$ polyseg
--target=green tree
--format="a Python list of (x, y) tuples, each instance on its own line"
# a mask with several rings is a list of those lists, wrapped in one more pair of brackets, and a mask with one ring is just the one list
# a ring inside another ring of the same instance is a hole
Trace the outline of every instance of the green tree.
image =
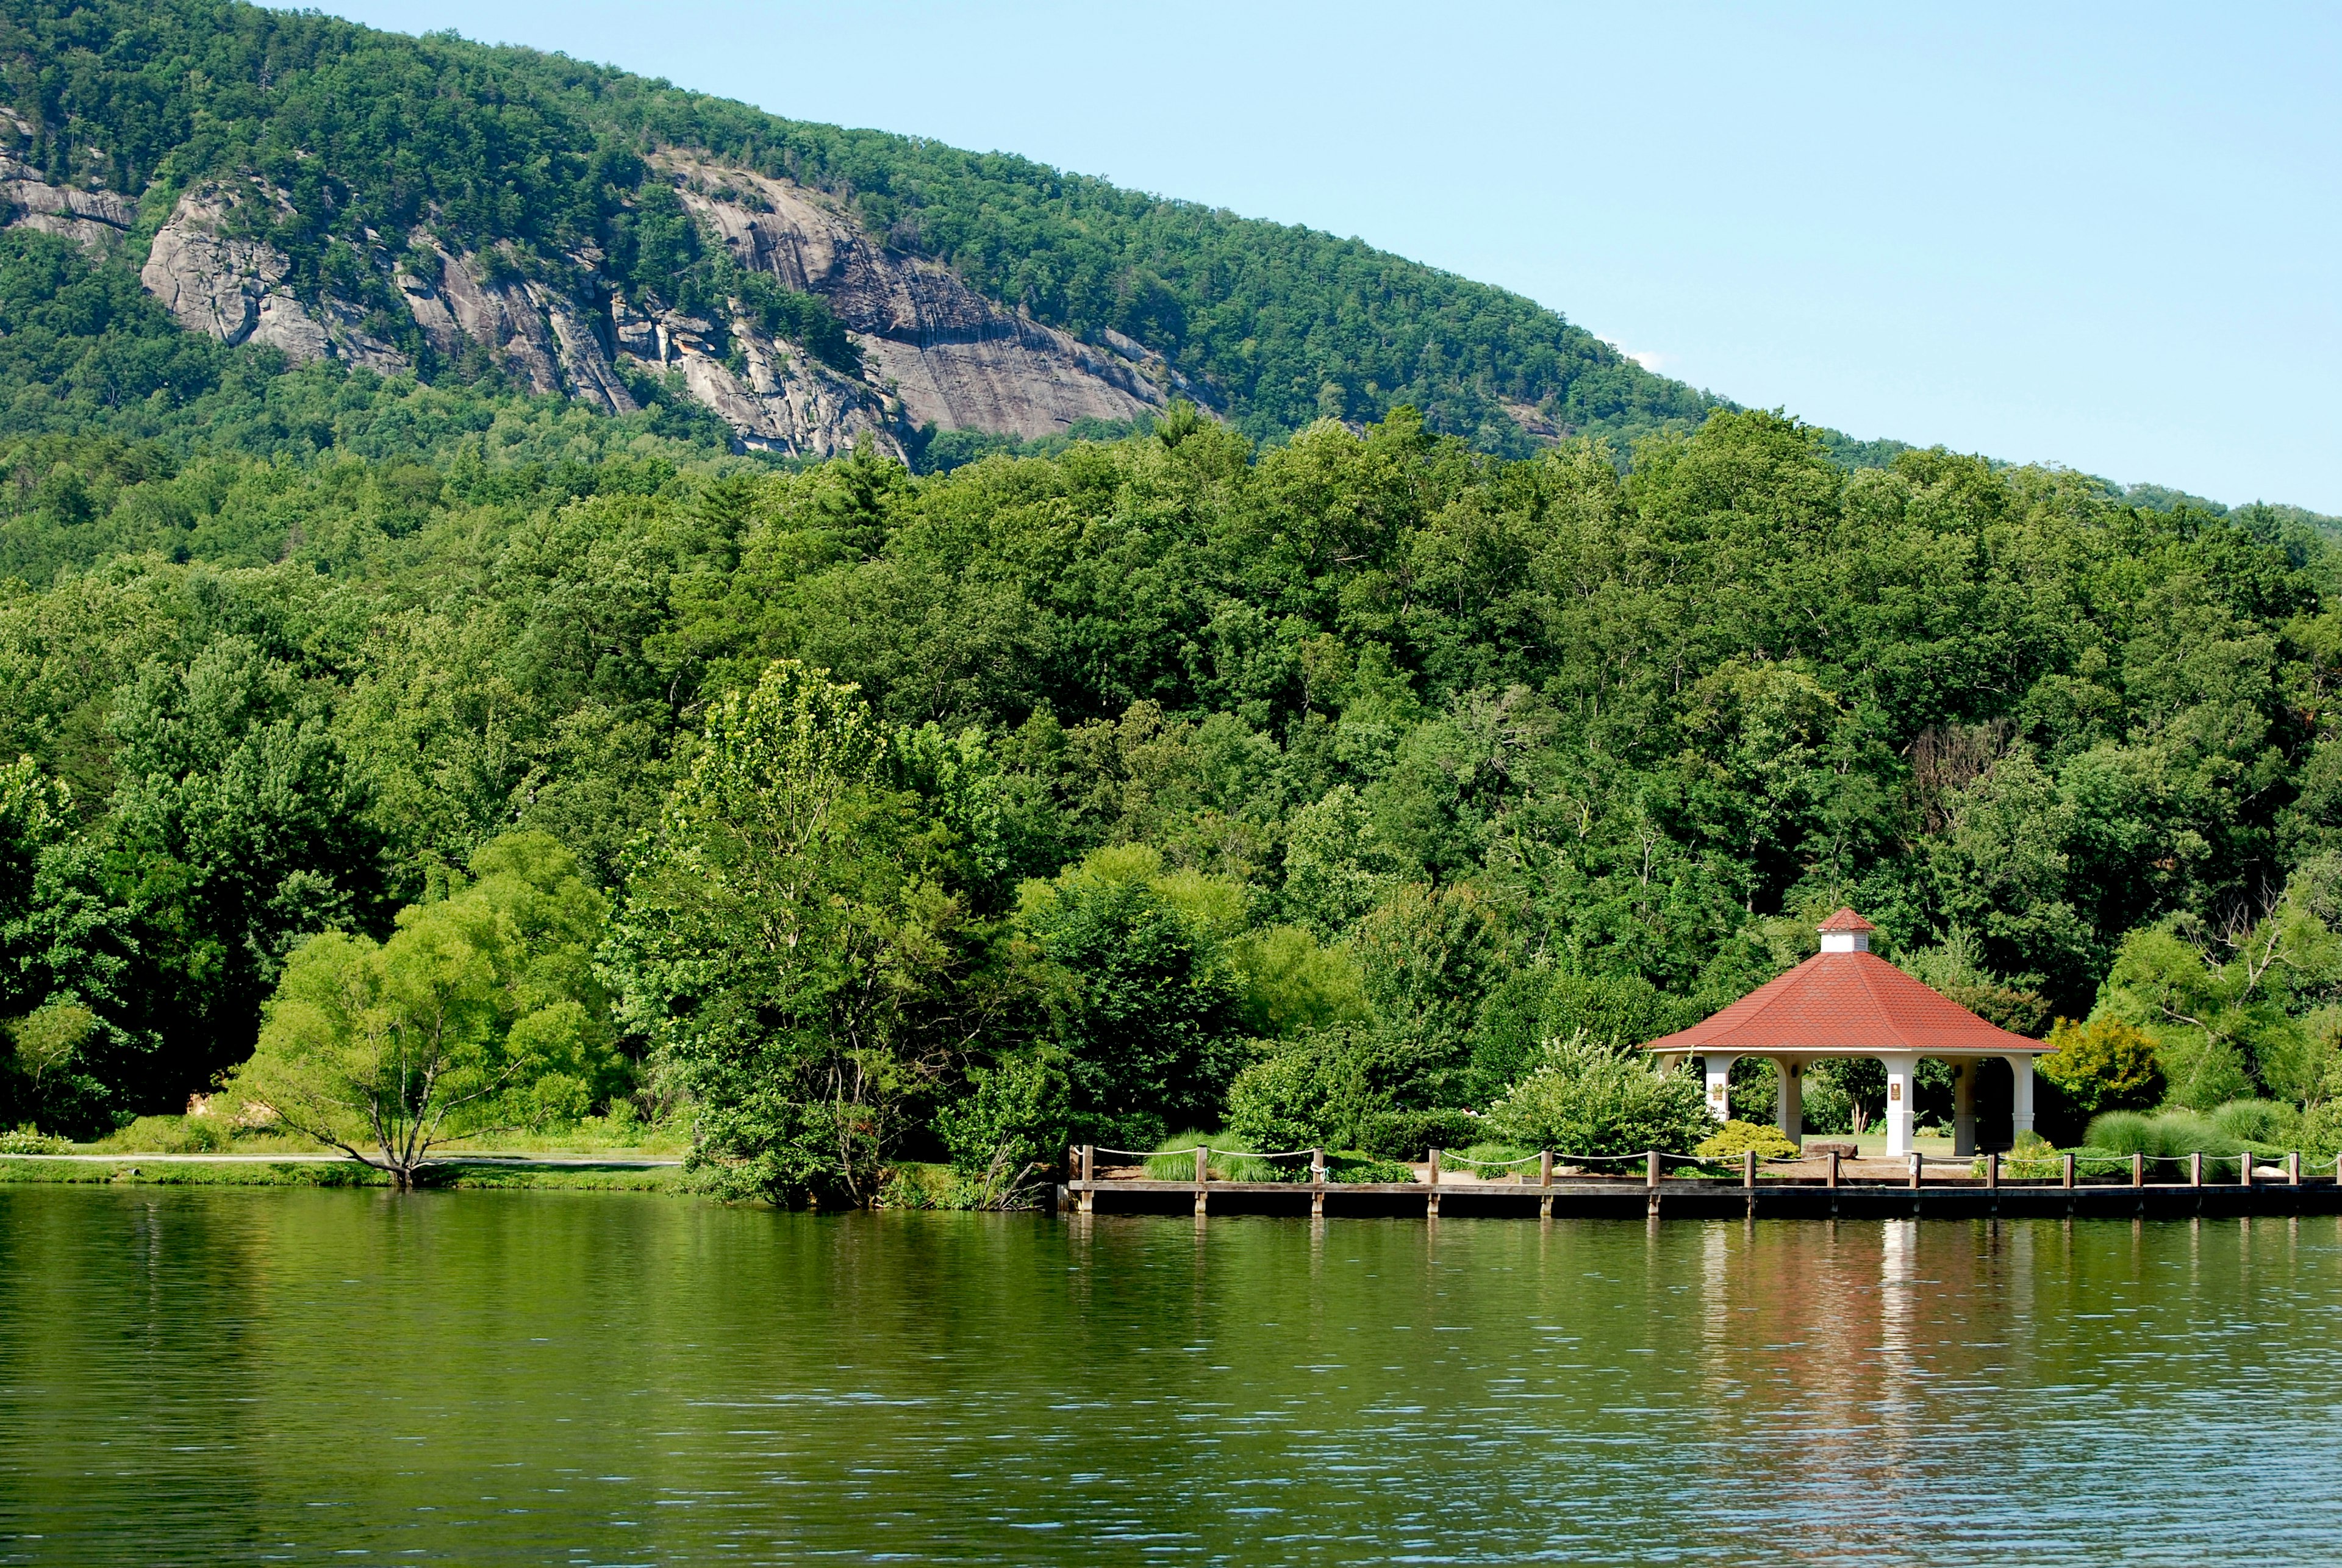
[(861, 1203), (874, 1196), (881, 1163), (902, 1128), (906, 1099), (934, 1083), (946, 1057), (922, 1018), (961, 962), (962, 907), (934, 878), (946, 842), (921, 821), (914, 798), (882, 783), (886, 741), (857, 691), (797, 662), (778, 661), (750, 692), (735, 692), (711, 705), (697, 755), (634, 862), (608, 960), (626, 1024), (693, 1102), (696, 1136), (687, 1168), (705, 1187), (720, 1194)]
[(1150, 1149), (1173, 1128), (1217, 1121), (1226, 1086), (1244, 1059), (1244, 987), (1225, 944), (1236, 918), (1201, 881), (1163, 876), (1159, 854), (1136, 847), (1097, 852), (1050, 882), (1026, 884), (1017, 918), (1024, 948), (1023, 969), (1046, 1014), (1047, 1035), (1066, 1054), (1075, 1114), (1086, 1140), (1126, 1149)]
[(296, 949), (268, 1004), (257, 1049), (222, 1083), (228, 1100), (265, 1107), (279, 1124), (391, 1174), (401, 1189), (412, 1186), (435, 1149), (452, 1140), (575, 1118), (614, 1078), (608, 1004), (590, 965), (606, 904), (577, 875), (574, 858), (541, 834), (513, 834), (485, 846), (473, 865), (478, 878), (445, 897), (403, 909), (386, 943), (335, 931), (315, 935)]
[(2298, 1102), (2314, 1096), (2326, 1072), (2327, 1050), (2304, 1021), (2308, 1003), (2325, 998), (2342, 982), (2342, 944), (2318, 911), (2329, 902), (2334, 869), (2321, 862), (2305, 870), (2257, 921), (2239, 920), (2217, 932), (2201, 921), (2180, 915), (2133, 932), (2122, 942), (2100, 993), (2097, 1015), (2132, 1025), (2150, 1037), (2173, 1104), (2202, 1111), (2264, 1090)]

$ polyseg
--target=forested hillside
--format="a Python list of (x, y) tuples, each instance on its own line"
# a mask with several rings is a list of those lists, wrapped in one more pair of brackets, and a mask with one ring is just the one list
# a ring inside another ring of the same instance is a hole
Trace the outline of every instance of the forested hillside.
[[(175, 1104), (251, 1049), (264, 1002), (310, 932), (388, 933), (395, 911), (447, 897), (485, 849), (525, 829), (612, 902), (594, 996), (617, 1011), (587, 1082), (646, 1114), (780, 1100), (867, 1144), (731, 1164), (786, 1193), (855, 1178), (891, 1149), (950, 1146), (979, 1166), (1006, 1136), (1141, 1144), (1185, 1120), (1386, 1145), (1502, 1094), (1550, 1038), (1647, 1039), (1735, 996), (1808, 950), (1815, 916), (1853, 902), (1923, 975), (2017, 1028), (2108, 1009), (2157, 1031), (2174, 1092), (2216, 1102), (2257, 1090), (2314, 1104), (2330, 1091), (2338, 770), (2329, 701), (2342, 647), (2325, 546), (2281, 520), (2136, 510), (2086, 480), (1924, 452), (1849, 475), (1794, 423), (1741, 414), (1639, 446), (1624, 474), (1597, 449), (1504, 463), (1397, 415), (1361, 439), (1328, 423), (1273, 451), (1186, 414), (1146, 437), (922, 478), (867, 458), (780, 475), (696, 474), (658, 454), (564, 464), (153, 457), (15, 524), (18, 554), (106, 558), (0, 605), (7, 733), (5, 1014), (87, 1013), (67, 1070), (14, 1078), (16, 1114), (70, 1128)], [(746, 850), (803, 808), (778, 860)]]
[[(321, 1074), (411, 1085), (418, 1044), (508, 1122), (688, 1128), (698, 1176), (723, 1191), (866, 1202), (904, 1154), (950, 1159), (964, 1203), (1008, 1203), (1073, 1138), (1139, 1148), (1188, 1127), (1386, 1157), (1496, 1133), (1555, 1145), (1526, 1107), (1608, 1086), (1674, 1104), (1612, 1054), (1716, 1008), (1810, 952), (1817, 917), (1854, 904), (1897, 962), (1993, 1020), (2035, 1035), (2068, 1018), (2044, 1126), (2074, 1138), (2095, 1111), (2221, 1107), (2316, 1147), (2342, 1141), (2342, 751), (2332, 699), (2342, 661), (2329, 519), (1837, 436), (1650, 378), (1546, 311), (1351, 245), (899, 138), (796, 125), (572, 61), (218, 4), (55, 5), (7, 5), (9, 226), (0, 236), (0, 1124), (83, 1136), (207, 1093), (296, 1123)], [(1046, 436), (914, 427), (865, 361), (941, 345), (1070, 365), (1110, 418), (1059, 419)], [(741, 432), (827, 398), (806, 431), (869, 436), (832, 462), (776, 462)], [(1808, 1087), (1817, 1126), (1876, 1113), (1884, 1086), (1848, 1068)], [(766, 264), (776, 235), (845, 255), (816, 295)], [(877, 332), (895, 288), (959, 313)], [(244, 337), (186, 326), (195, 310), (243, 310)]]
[(653, 155), (677, 147), (833, 195), (886, 247), (941, 261), (986, 295), (1086, 341), (1115, 332), (1161, 355), (1242, 430), (1260, 440), (1326, 416), (1369, 421), (1404, 402), (1489, 450), (1528, 451), (1531, 430), (1623, 434), (1698, 417), (1707, 400), (1643, 369), (1533, 303), (1327, 235), (1136, 194), (1002, 155), (972, 155), (916, 139), (798, 123), (625, 74), (528, 51), (382, 34), (324, 16), (266, 11), (229, 1), (9, 0), (0, 49), (30, 165), (55, 185), (127, 194), (139, 235), (154, 234), (182, 194), (212, 183), (263, 182), (267, 195), (234, 209), (226, 232), (265, 240), (286, 258), (285, 288), (305, 302), (335, 296), (369, 337), (438, 373), (478, 368), (435, 362), (422, 329), (406, 317), (395, 269), (420, 225), (455, 252), (503, 255), (514, 276), (560, 288), (586, 266), (604, 287), (646, 294), (717, 322), (746, 275), (732, 255), (704, 244)]

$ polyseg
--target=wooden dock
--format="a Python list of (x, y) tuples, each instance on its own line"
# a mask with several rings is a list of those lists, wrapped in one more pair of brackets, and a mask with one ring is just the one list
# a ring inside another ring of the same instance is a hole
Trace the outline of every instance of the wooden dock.
[(2342, 1184), (2334, 1174), (2306, 1175), (2297, 1156), (2221, 1181), (2209, 1177), (2200, 1158), (2191, 1162), (2184, 1182), (2147, 1182), (2143, 1161), (2109, 1177), (2082, 1174), (2068, 1155), (2056, 1175), (2011, 1178), (1987, 1155), (1983, 1175), (1950, 1174), (1970, 1164), (1897, 1166), (1897, 1179), (1882, 1179), (1878, 1161), (1808, 1161), (1780, 1174), (1759, 1174), (1751, 1160), (1736, 1177), (1665, 1175), (1656, 1155), (1635, 1175), (1556, 1174), (1549, 1161), (1538, 1174), (1500, 1181), (1478, 1181), (1437, 1168), (1436, 1152), (1422, 1180), (1383, 1183), (1166, 1180), (1128, 1175), (1098, 1176), (1093, 1159), (1070, 1160), (1073, 1178), (1055, 1188), (1057, 1213), (1337, 1217), (1686, 1218), (1948, 1218), (2034, 1217), (2167, 1218), (2342, 1213)]

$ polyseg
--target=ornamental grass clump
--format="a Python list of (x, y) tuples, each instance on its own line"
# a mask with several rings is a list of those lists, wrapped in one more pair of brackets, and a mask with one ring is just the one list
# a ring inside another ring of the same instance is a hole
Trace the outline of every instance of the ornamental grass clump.
[(2215, 1119), (2191, 1111), (2168, 1110), (2152, 1114), (2131, 1112), (2107, 1112), (2091, 1120), (2085, 1139), (2089, 1149), (2120, 1156), (2141, 1154), (2152, 1160), (2181, 1159), (2197, 1151), (2212, 1157), (2231, 1157), (2242, 1152), (2245, 1143), (2224, 1129)]
[(1251, 1149), (1229, 1146), (1241, 1142), (1226, 1134), (1209, 1134), (1189, 1131), (1165, 1139), (1144, 1163), (1148, 1179), (1191, 1183), (1196, 1177), (1195, 1150), (1200, 1145), (1207, 1148), (1206, 1167), (1207, 1180), (1228, 1182), (1307, 1182), (1310, 1165), (1306, 1154), (1281, 1153), (1274, 1158)]
[(1526, 1173), (1528, 1179), (1535, 1180), (1538, 1166), (1539, 1149), (1509, 1143), (1478, 1142), (1463, 1150), (1441, 1149), (1441, 1169), (1469, 1174), (1480, 1180), (1500, 1180), (1514, 1174)]

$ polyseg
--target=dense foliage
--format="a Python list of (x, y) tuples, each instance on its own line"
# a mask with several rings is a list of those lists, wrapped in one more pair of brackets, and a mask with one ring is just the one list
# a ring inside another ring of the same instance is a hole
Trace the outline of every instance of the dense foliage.
[[(949, 1155), (974, 1193), (1008, 1191), (1073, 1137), (1134, 1148), (1221, 1119), (1265, 1149), (1326, 1143), (1394, 1154), (1474, 1141), (1465, 1111), (1576, 1105), (1554, 1040), (1600, 1052), (1678, 1027), (1810, 952), (1815, 917), (1851, 902), (1914, 973), (2019, 1027), (2097, 1014), (2137, 1031), (2186, 1104), (2258, 1094), (2316, 1105), (2335, 1093), (2341, 750), (2329, 713), (2342, 651), (2327, 546), (2277, 516), (2140, 510), (2083, 477), (1918, 452), (1849, 474), (1793, 421), (1733, 413), (1638, 446), (1626, 470), (1596, 447), (1494, 461), (1401, 414), (1358, 437), (1328, 422), (1266, 452), (1209, 422), (922, 477), (863, 459), (775, 474), (620, 456), (578, 465), (205, 455), (112, 467), (72, 514), (25, 504), (11, 547), (67, 569), (0, 600), (0, 747), (23, 756), (0, 788), (0, 974), (14, 1046), (4, 1115), (71, 1132), (176, 1104), (253, 1049), (265, 1002), (310, 984), (287, 964), (319, 931), (347, 932), (349, 964), (449, 899), (485, 846), (519, 827), (564, 845), (616, 910), (597, 951), (629, 1067), (592, 1093), (698, 1123), (712, 1179), (783, 1194), (866, 1197), (890, 1154)], [(2107, 1023), (2106, 1093), (2136, 1104), (2143, 1066)]]
[[(1001, 154), (973, 155), (922, 140), (791, 121), (561, 55), (380, 33), (313, 13), (270, 12), (230, 0), (10, 0), (0, 21), (0, 55), (11, 104), (35, 133), (32, 159), (51, 176), (147, 195), (145, 221), (157, 224), (178, 191), (203, 180), (263, 177), (291, 198), (267, 235), (293, 258), (296, 291), (333, 287), (374, 311), (368, 325), (429, 363), (372, 252), (422, 222), (473, 249), (509, 239), (513, 265), (558, 277), (591, 254), (607, 277), (682, 305), (740, 289), (721, 255), (710, 255), (643, 155), (663, 145), (694, 148), (839, 195), (886, 244), (943, 259), (985, 292), (1081, 336), (1125, 332), (1214, 389), (1238, 427), (1261, 439), (1326, 416), (1372, 420), (1405, 402), (1489, 450), (1527, 451), (1527, 436), (1506, 404), (1536, 408), (1569, 431), (1627, 433), (1696, 419), (1708, 400), (1653, 375), (1531, 301), (1322, 234), (1137, 194)], [(768, 291), (751, 302), (835, 363), (851, 351), (817, 301)]]
[[(915, 473), (866, 457), (807, 467), (734, 456), (718, 421), (648, 375), (624, 420), (518, 392), (476, 358), (394, 379), (186, 335), (136, 286), (130, 255), (0, 233), (0, 1125), (89, 1134), (214, 1088), (399, 1164), (451, 1130), (604, 1112), (691, 1130), (695, 1174), (716, 1191), (864, 1203), (906, 1152), (950, 1160), (956, 1202), (1014, 1203), (1073, 1139), (1144, 1152), (1202, 1126), (1266, 1153), (1327, 1145), (1375, 1161), (1485, 1144), (1686, 1148), (1709, 1134), (1697, 1090), (1617, 1054), (1729, 1001), (1809, 952), (1816, 916), (1854, 904), (1910, 972), (1997, 1024), (2067, 1045), (2044, 1084), (2044, 1126), (2163, 1144), (2193, 1130), (2342, 1142), (2342, 621), (2325, 519), (1845, 437), (1703, 401), (1523, 301), (1336, 241), (901, 138), (798, 125), (567, 60), (205, 0), (7, 6), (0, 68), (48, 176), (144, 194), (146, 232), (192, 183), (260, 176), (295, 197), (267, 236), (295, 259), (295, 287), (372, 301), (379, 240), (421, 225), (547, 279), (581, 264), (684, 306), (737, 298), (807, 351), (850, 368), (856, 348), (818, 303), (748, 278), (699, 235), (645, 155), (682, 145), (830, 189), (893, 245), (934, 255), (1044, 320), (1156, 345), (1225, 403), (1026, 444), (968, 430), (922, 434)], [(1854, 1062), (1807, 1081), (1813, 1124), (1841, 1128), (1884, 1105), (1877, 1064)], [(1579, 439), (1534, 455), (1508, 402), (1633, 445)], [(1767, 1118), (1770, 1067), (1744, 1061), (1730, 1084), (1735, 1114)], [(1949, 1111), (1947, 1074), (1920, 1074), (1921, 1118)]]

